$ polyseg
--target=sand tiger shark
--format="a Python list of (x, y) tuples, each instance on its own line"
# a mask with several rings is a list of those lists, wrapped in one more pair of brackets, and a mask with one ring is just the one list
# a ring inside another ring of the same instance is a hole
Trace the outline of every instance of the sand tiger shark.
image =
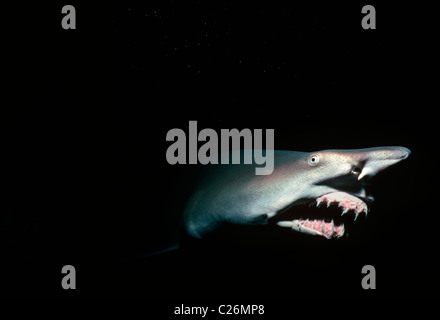
[[(255, 175), (254, 166), (242, 164), (232, 165), (216, 165), (205, 177), (187, 202), (184, 212), (184, 227), (189, 235), (196, 238), (202, 238), (225, 224), (239, 224), (246, 225), (267, 224), (272, 220), (280, 227), (307, 234), (332, 239), (343, 237), (345, 230), (344, 218), (350, 217), (352, 221), (357, 219), (359, 215), (368, 215), (369, 207), (374, 198), (366, 193), (365, 187), (369, 179), (381, 171), (407, 158), (411, 152), (406, 147), (389, 146), (358, 149), (325, 150), (316, 152), (274, 151), (274, 164), (273, 173), (266, 175)], [(322, 208), (313, 211), (309, 206)], [(334, 214), (333, 208), (338, 208), (338, 214)], [(252, 152), (251, 149), (239, 152)], [(294, 211), (293, 215), (285, 214)], [(292, 208), (298, 208), (297, 213)]]

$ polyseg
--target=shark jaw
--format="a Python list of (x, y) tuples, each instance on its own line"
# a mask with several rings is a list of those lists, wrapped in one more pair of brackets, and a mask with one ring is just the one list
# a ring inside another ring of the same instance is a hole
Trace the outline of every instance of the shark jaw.
[[(285, 219), (286, 214), (291, 217), (291, 211), (294, 211), (294, 216), (289, 220), (278, 221), (277, 225), (282, 227), (291, 228), (292, 230), (311, 235), (321, 236), (327, 239), (334, 239), (341, 238), (345, 233), (347, 224), (357, 220), (360, 215), (367, 217), (369, 209), (366, 202), (372, 201), (372, 198), (363, 199), (342, 191), (336, 191), (321, 196), (309, 203), (310, 209), (305, 206), (298, 206), (298, 208), (290, 209), (282, 215)], [(295, 218), (295, 209), (300, 209), (302, 216)], [(306, 218), (302, 218), (305, 214)]]

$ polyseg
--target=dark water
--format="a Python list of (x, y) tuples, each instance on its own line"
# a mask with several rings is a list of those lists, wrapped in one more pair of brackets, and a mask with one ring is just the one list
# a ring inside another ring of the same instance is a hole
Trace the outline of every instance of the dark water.
[[(75, 35), (52, 31), (50, 24), (40, 40), (41, 51), (32, 56), (25, 71), (35, 76), (29, 80), (31, 101), (41, 108), (11, 115), (4, 129), (7, 182), (5, 197), (8, 201), (1, 219), (3, 293), (6, 297), (91, 298), (125, 297), (157, 299), (230, 299), (367, 298), (433, 298), (438, 280), (436, 257), (438, 216), (435, 184), (437, 180), (437, 126), (433, 83), (431, 77), (435, 53), (428, 9), (412, 3), (413, 24), (407, 25), (404, 6), (377, 4), (378, 30), (361, 29), (361, 4), (307, 4), (255, 3), (239, 5), (231, 1), (211, 3), (161, 1), (156, 3), (115, 3), (100, 15), (92, 8), (80, 17)], [(139, 257), (174, 239), (181, 227), (178, 222), (185, 203), (200, 176), (198, 165), (169, 165), (166, 161), (166, 133), (173, 128), (188, 129), (188, 120), (197, 120), (199, 128), (275, 129), (275, 149), (304, 151), (393, 145), (408, 147), (412, 152), (410, 158), (374, 179), (371, 190), (376, 199), (368, 218), (356, 224), (348, 237), (334, 242), (313, 238), (272, 227), (236, 228), (201, 243), (185, 238), (183, 249), (147, 258)], [(65, 291), (61, 287), (61, 267), (71, 263), (77, 268), (78, 290)], [(361, 269), (364, 265), (374, 265), (377, 273), (377, 290), (363, 290)], [(37, 43), (29, 42), (30, 48), (38, 48)]]

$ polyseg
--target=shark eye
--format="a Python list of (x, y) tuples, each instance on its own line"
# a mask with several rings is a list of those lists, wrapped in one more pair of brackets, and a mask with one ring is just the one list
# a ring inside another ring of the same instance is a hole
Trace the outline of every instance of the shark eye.
[(319, 156), (315, 154), (313, 155), (311, 155), (308, 160), (308, 163), (311, 165), (316, 165), (319, 161)]
[(357, 176), (358, 175), (361, 173), (362, 169), (358, 167), (354, 167), (351, 171), (352, 174)]

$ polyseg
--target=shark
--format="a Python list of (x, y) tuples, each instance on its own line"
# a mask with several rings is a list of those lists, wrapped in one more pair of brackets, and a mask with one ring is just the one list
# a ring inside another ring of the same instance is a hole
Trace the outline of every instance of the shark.
[[(374, 198), (367, 193), (366, 189), (372, 177), (391, 166), (407, 158), (411, 153), (410, 149), (399, 146), (384, 146), (358, 149), (333, 149), (311, 152), (305, 152), (281, 150), (274, 150), (274, 167), (272, 173), (265, 175), (256, 175), (252, 165), (243, 164), (216, 165), (204, 177), (187, 202), (183, 216), (184, 228), (191, 237), (201, 239), (227, 224), (252, 225), (263, 225), (273, 223), (281, 228), (288, 228), (296, 232), (331, 239), (341, 238), (346, 232), (347, 220), (354, 221), (360, 216), (367, 216)], [(242, 156), (254, 150), (239, 150)]]

